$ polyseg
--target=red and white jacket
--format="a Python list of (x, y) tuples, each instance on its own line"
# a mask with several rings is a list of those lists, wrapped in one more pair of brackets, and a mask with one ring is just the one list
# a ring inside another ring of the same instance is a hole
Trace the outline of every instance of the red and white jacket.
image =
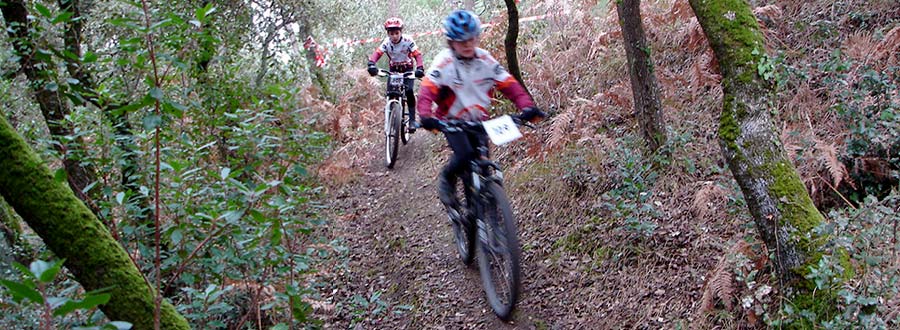
[[(418, 114), (423, 118), (434, 117), (441, 119), (452, 119), (478, 121), (488, 119), (492, 100), (492, 93), (495, 88), (501, 92), (521, 110), (534, 106), (533, 100), (515, 78), (486, 51), (480, 48), (476, 48), (475, 57), (471, 59), (458, 59), (450, 49), (443, 50), (436, 58), (421, 84), (417, 105)], [(437, 103), (437, 108), (433, 110), (432, 103)]]
[(389, 60), (389, 67), (391, 71), (398, 72), (405, 72), (410, 71), (419, 66), (424, 66), (422, 54), (413, 40), (402, 36), (400, 41), (396, 43), (391, 42), (390, 37), (386, 37), (383, 41), (375, 50), (368, 60), (374, 63), (378, 62), (382, 55), (387, 55)]

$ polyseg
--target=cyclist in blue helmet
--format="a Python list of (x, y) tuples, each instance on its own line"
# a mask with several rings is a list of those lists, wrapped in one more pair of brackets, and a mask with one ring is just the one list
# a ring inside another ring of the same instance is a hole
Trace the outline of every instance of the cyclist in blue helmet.
[[(546, 114), (536, 107), (533, 100), (517, 80), (484, 49), (478, 48), (482, 27), (478, 17), (469, 11), (458, 10), (449, 14), (442, 22), (449, 47), (437, 55), (421, 84), (417, 106), (422, 128), (435, 131), (439, 128), (440, 120), (453, 120), (482, 121), (488, 119), (493, 91), (498, 90), (521, 110), (520, 119), (534, 122), (545, 118)], [(439, 179), (438, 190), (442, 202), (447, 207), (455, 207), (459, 205), (455, 194), (456, 179), (465, 169), (470, 160), (478, 155), (472, 146), (471, 139), (484, 138), (471, 136), (464, 132), (444, 133), (453, 154), (448, 163), (443, 169)], [(431, 104), (437, 104), (437, 108), (433, 110)]]

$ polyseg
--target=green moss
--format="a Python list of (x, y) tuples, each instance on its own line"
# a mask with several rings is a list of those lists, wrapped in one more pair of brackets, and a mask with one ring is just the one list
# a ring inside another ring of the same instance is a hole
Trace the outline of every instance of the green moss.
[(734, 105), (734, 97), (730, 95), (726, 95), (724, 98), (724, 109), (720, 117), (720, 123), (718, 133), (720, 140), (724, 142), (727, 148), (732, 151), (737, 152), (738, 148), (736, 142), (740, 134), (740, 128), (735, 111), (731, 111)]
[(772, 174), (773, 181), (770, 187), (772, 193), (779, 202), (777, 206), (782, 216), (782, 222), (778, 226), (789, 226), (795, 229), (792, 239), (798, 243), (802, 251), (817, 251), (819, 246), (823, 243), (822, 239), (810, 236), (814, 229), (825, 220), (812, 201), (801, 179), (792, 165), (785, 160), (774, 164), (767, 172)]
[(764, 40), (751, 9), (744, 0), (724, 0), (718, 1), (690, 0), (692, 7), (719, 61), (720, 65), (723, 64), (723, 72), (727, 75), (734, 74), (734, 78), (743, 83), (752, 82), (756, 75), (755, 66), (762, 56), (753, 54), (753, 49), (762, 49), (764, 45)]

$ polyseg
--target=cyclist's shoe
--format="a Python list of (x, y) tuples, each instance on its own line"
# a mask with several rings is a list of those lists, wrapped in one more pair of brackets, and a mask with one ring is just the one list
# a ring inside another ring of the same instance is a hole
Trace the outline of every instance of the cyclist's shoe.
[(418, 123), (414, 121), (410, 121), (408, 126), (407, 131), (409, 133), (415, 133)]

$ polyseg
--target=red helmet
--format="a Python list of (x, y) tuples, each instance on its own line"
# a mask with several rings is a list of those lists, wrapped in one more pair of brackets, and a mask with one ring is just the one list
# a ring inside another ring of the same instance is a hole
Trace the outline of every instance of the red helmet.
[(403, 22), (400, 18), (394, 17), (390, 17), (392, 18), (387, 19), (384, 24), (384, 28), (387, 30), (394, 29), (402, 29), (403, 27)]

